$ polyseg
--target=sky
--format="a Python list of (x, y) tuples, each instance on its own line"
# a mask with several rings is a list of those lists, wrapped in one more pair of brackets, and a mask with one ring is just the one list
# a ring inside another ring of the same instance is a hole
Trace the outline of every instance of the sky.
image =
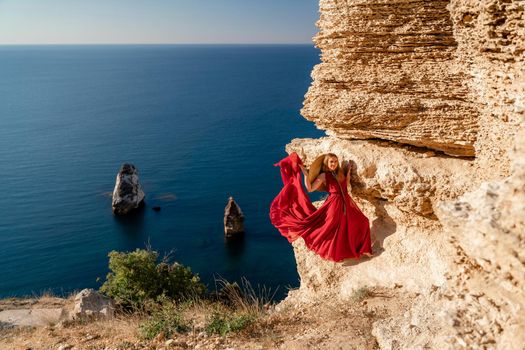
[(311, 38), (317, 31), (315, 23), (318, 19), (318, 0), (0, 0), (0, 44), (121, 44), (216, 43), (312, 43)]

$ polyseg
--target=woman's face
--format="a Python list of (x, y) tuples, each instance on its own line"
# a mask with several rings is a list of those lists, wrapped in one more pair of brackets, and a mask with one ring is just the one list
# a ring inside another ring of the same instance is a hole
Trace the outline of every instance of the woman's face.
[(338, 167), (338, 158), (334, 157), (330, 157), (328, 160), (328, 169), (331, 171), (335, 171)]

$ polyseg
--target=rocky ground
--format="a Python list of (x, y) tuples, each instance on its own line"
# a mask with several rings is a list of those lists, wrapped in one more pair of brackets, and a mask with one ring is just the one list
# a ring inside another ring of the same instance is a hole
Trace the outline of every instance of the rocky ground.
[[(4, 329), (0, 331), (0, 348), (13, 350), (84, 349), (249, 349), (378, 349), (378, 343), (372, 333), (374, 323), (386, 320), (397, 315), (403, 314), (414, 295), (405, 292), (401, 289), (364, 288), (355, 292), (352, 299), (347, 302), (319, 300), (303, 304), (285, 301), (273, 307), (253, 324), (238, 333), (230, 334), (223, 337), (216, 335), (207, 335), (203, 327), (206, 310), (195, 308), (187, 311), (195, 321), (193, 329), (187, 333), (166, 337), (162, 333), (153, 340), (141, 339), (138, 326), (144, 319), (139, 315), (117, 315), (114, 319), (94, 322), (63, 322), (54, 324)], [(53, 301), (49, 300), (35, 301), (8, 300), (0, 303), (3, 312), (9, 308), (25, 309), (47, 307), (51, 301), (56, 308), (59, 302), (59, 298)]]

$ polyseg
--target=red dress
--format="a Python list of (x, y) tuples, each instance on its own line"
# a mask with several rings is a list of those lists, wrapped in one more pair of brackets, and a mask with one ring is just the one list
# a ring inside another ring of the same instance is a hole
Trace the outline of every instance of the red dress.
[(326, 259), (337, 262), (349, 258), (357, 258), (366, 253), (372, 254), (369, 221), (348, 194), (345, 177), (338, 185), (336, 177), (330, 173), (326, 173), (326, 189), (329, 195), (325, 202), (317, 209), (313, 206), (302, 185), (302, 173), (299, 166), (303, 163), (295, 152), (274, 165), (280, 167), (284, 187), (270, 205), (270, 218), (272, 223), (290, 243), (301, 236), (308, 248)]

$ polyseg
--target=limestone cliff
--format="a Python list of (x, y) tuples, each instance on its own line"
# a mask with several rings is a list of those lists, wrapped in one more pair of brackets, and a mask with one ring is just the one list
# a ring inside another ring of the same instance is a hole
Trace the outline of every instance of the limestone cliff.
[(320, 0), (320, 33), (313, 39), (322, 52), (321, 62), (312, 72), (313, 82), (306, 96), (302, 113), (331, 136), (319, 140), (295, 139), (287, 147), (287, 152), (296, 151), (309, 163), (319, 154), (330, 151), (353, 163), (352, 193), (371, 220), (376, 254), (371, 260), (338, 264), (324, 261), (306, 249), (300, 240), (293, 244), (302, 286), (289, 295), (288, 302), (306, 302), (327, 298), (349, 299), (355, 289), (366, 285), (394, 288), (417, 294), (411, 308), (396, 316), (374, 323), (374, 333), (381, 348), (482, 348), (519, 349), (525, 344), (525, 97), (525, 2), (513, 0), (461, 0), (439, 1), (395, 0)]
[(474, 144), (477, 136), (479, 111), (474, 103), (475, 99), (468, 86), (470, 78), (467, 74), (464, 63), (455, 59), (458, 44), (454, 36), (452, 19), (447, 9), (448, 1), (403, 0), (361, 1), (320, 0), (321, 19), (318, 23), (320, 30), (314, 41), (322, 52), (322, 62), (313, 71), (314, 82), (307, 95), (302, 113), (308, 119), (313, 121), (320, 127), (339, 137), (364, 139), (379, 138), (442, 150), (450, 154), (468, 156), (474, 155)]

